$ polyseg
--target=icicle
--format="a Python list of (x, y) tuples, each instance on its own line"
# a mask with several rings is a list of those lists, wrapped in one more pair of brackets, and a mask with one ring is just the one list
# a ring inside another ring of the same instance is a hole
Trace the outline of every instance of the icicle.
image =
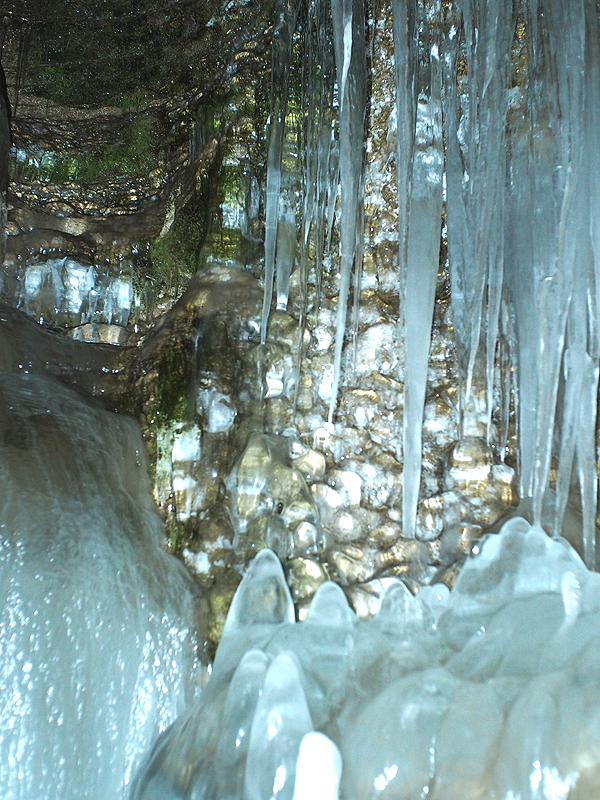
[(595, 435), (599, 370), (597, 361), (585, 356), (584, 360), (583, 391), (580, 399), (581, 403), (580, 414), (582, 421), (578, 431), (577, 444), (577, 455), (583, 524), (583, 556), (587, 566), (590, 570), (596, 568), (596, 512), (597, 490), (596, 457)]
[(518, 412), (520, 472), (519, 491), (521, 498), (531, 497), (533, 490), (533, 472), (535, 460), (535, 423), (539, 376), (538, 372), (540, 316), (533, 272), (530, 266), (533, 258), (532, 213), (532, 188), (529, 181), (527, 160), (528, 150), (526, 135), (520, 127), (513, 130), (511, 145), (510, 185), (511, 197), (508, 206), (506, 242), (506, 268), (505, 277), (509, 306), (510, 322), (516, 354), (517, 392), (515, 400)]
[(273, 34), (272, 59), (271, 106), (269, 126), (269, 140), (267, 162), (265, 241), (265, 277), (264, 294), (261, 324), (261, 344), (265, 344), (273, 290), (282, 170), (282, 159), (287, 106), (292, 36), (295, 26), (297, 12), (293, 0), (279, 0), (277, 11), (279, 21)]
[[(546, 180), (555, 197), (556, 209), (554, 239), (556, 243), (553, 256), (540, 287), (542, 345), (540, 369), (540, 393), (537, 405), (536, 467), (533, 486), (534, 520), (540, 522), (543, 498), (548, 486), (554, 429), (556, 402), (567, 315), (573, 288), (574, 273), (578, 268), (577, 250), (579, 241), (585, 234), (580, 216), (583, 175), (583, 147), (580, 124), (584, 116), (583, 95), (583, 54), (585, 27), (582, 3), (577, 2), (561, 8), (550, 2), (544, 11), (547, 27), (543, 34), (548, 39), (546, 61), (543, 65), (546, 84), (554, 89), (549, 102), (545, 92), (533, 99), (540, 104), (535, 110), (539, 119), (543, 113), (548, 113), (550, 126), (559, 134), (556, 140), (556, 167), (550, 166)], [(547, 262), (548, 242), (540, 239), (534, 262)]]
[(357, 227), (360, 223), (359, 205), (362, 201), (361, 189), (363, 184), (364, 146), (364, 130), (366, 99), (366, 63), (364, 17), (364, 0), (332, 0), (332, 9), (336, 66), (340, 112), (339, 133), (339, 153), (341, 196), (340, 246), (340, 278), (332, 388), (329, 412), (329, 423), (333, 422), (340, 380), (342, 351), (346, 328), (347, 308), (351, 274), (357, 255)]
[[(325, 243), (330, 157), (332, 136), (333, 90), (335, 75), (331, 37), (331, 23), (328, 0), (315, 0), (309, 5), (306, 25), (305, 44), (306, 59), (303, 86), (303, 106), (306, 110), (306, 130), (304, 138), (303, 188), (304, 194), (300, 260), (300, 304), (299, 335), (296, 362), (296, 370), (299, 375), (304, 351), (304, 337), (308, 308), (309, 253), (314, 253), (315, 286), (314, 306), (316, 327), (320, 302), (323, 259)], [(296, 387), (301, 383), (297, 379)]]
[[(428, 359), (439, 257), (442, 205), (442, 187), (443, 161), (441, 119), (441, 78), (437, 43), (425, 37), (424, 50), (418, 73), (418, 83), (422, 87), (418, 97), (412, 164), (411, 191), (408, 208), (408, 226), (406, 251), (404, 304), (404, 343), (405, 355), (404, 378), (403, 453), (403, 536), (414, 539), (421, 470), (421, 452), (423, 412), (427, 379)], [(423, 30), (427, 31), (426, 19), (422, 19)], [(403, 157), (399, 151), (398, 162)], [(396, 54), (397, 61), (403, 54)], [(396, 14), (395, 21), (401, 22)]]
[(583, 520), (584, 557), (589, 569), (596, 569), (596, 553), (595, 528), (597, 496), (596, 449), (595, 439), (600, 349), (600, 186), (597, 178), (600, 173), (600, 140), (596, 132), (600, 129), (600, 23), (595, 4), (589, 0), (586, 4), (586, 51), (585, 55), (586, 71), (585, 105), (586, 117), (586, 141), (587, 151), (583, 162), (587, 164), (587, 193), (589, 205), (590, 235), (590, 271), (588, 295), (588, 349), (590, 356), (589, 368), (593, 378), (586, 387), (581, 414), (587, 425), (580, 430), (582, 442), (578, 442), (578, 457)]
[[(510, 4), (485, 0), (465, 0), (461, 3), (467, 67), (466, 88), (459, 85), (457, 74), (458, 31), (455, 24), (451, 24), (446, 35), (446, 85), (448, 158), (447, 185), (448, 244), (452, 283), (452, 298), (460, 366), (464, 383), (463, 414), (470, 399), (474, 371), (481, 345), (484, 316), (486, 323), (485, 347), (487, 352), (486, 367), (488, 407), (492, 397), (493, 366), (496, 344), (502, 269), (502, 249), (505, 166), (503, 158), (505, 122), (507, 106), (507, 80), (512, 14)], [(487, 408), (489, 434), (491, 410)], [(485, 312), (486, 287), (488, 304)]]
[[(512, 125), (509, 168), (511, 200), (506, 240), (507, 261), (506, 282), (518, 344), (518, 398), (522, 496), (533, 498), (534, 521), (539, 524), (548, 483), (558, 420), (562, 425), (558, 461), (555, 530), (559, 532), (568, 497), (575, 455), (579, 466), (584, 516), (584, 553), (589, 565), (594, 563), (595, 475), (590, 474), (590, 453), (593, 449), (595, 401), (590, 401), (587, 386), (596, 386), (598, 353), (594, 296), (598, 280), (593, 272), (594, 236), (593, 206), (597, 201), (589, 180), (590, 166), (597, 160), (597, 112), (587, 98), (598, 72), (593, 53), (598, 54), (598, 25), (596, 7), (584, 0), (569, 3), (532, 1), (524, 8), (528, 33), (527, 76), (522, 107), (522, 123)], [(560, 393), (561, 368), (565, 377), (564, 392)]]
[[(592, 255), (591, 280), (592, 284), (590, 308), (590, 352), (595, 361), (600, 355), (600, 183), (597, 178), (600, 173), (600, 137), (587, 135), (588, 186), (590, 210), (590, 232)], [(586, 39), (587, 49), (586, 55), (587, 75), (586, 95), (587, 101), (585, 106), (587, 131), (600, 131), (600, 20), (594, 12), (594, 3), (589, 0), (587, 7), (587, 20), (588, 31)]]
[(518, 402), (514, 373), (511, 367), (510, 354), (517, 351), (514, 333), (505, 297), (502, 297), (500, 310), (501, 334), (499, 341), (499, 359), (500, 395), (499, 431), (498, 448), (501, 460), (504, 461), (508, 442), (510, 416), (511, 394), (515, 399), (515, 406)]
[[(363, 268), (364, 242), (364, 202), (358, 203), (358, 212), (356, 226), (356, 237), (354, 263), (353, 300), (352, 330), (353, 344), (353, 369), (356, 369), (357, 349), (357, 340), (359, 328), (360, 303)], [(359, 197), (364, 198), (364, 174), (362, 174), (360, 180), (358, 192)]]
[(397, 143), (396, 166), (398, 201), (399, 261), (400, 272), (399, 283), (400, 311), (400, 329), (403, 329), (404, 302), (406, 283), (406, 267), (408, 232), (408, 218), (417, 104), (415, 75), (417, 66), (417, 48), (418, 42), (417, 19), (415, 12), (415, 4), (402, 0), (395, 0), (393, 7), (394, 63), (396, 93)]
[[(492, 444), (492, 423), (495, 365), (496, 350), (499, 334), (499, 325), (502, 294), (504, 249), (502, 239), (497, 244), (497, 253), (492, 253), (488, 267), (488, 297), (486, 321), (486, 383), (487, 393), (486, 406), (487, 418), (486, 427), (488, 444)], [(499, 229), (504, 230), (504, 214), (500, 211)]]
[(277, 310), (286, 311), (288, 303), (290, 278), (294, 264), (296, 245), (296, 218), (294, 206), (286, 205), (278, 221), (277, 240)]

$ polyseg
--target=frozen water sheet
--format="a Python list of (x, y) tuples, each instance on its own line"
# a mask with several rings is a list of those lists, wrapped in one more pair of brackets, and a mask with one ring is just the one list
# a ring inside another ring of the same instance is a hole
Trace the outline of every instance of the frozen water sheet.
[[(347, 606), (341, 588), (326, 582), (317, 592), (305, 623), (294, 623), (290, 615), (291, 603), (278, 561), (270, 551), (261, 551), (240, 586), (205, 695), (163, 738), (164, 743), (190, 725), (203, 734), (201, 748), (170, 747), (179, 775), (195, 773), (200, 793), (166, 793), (160, 798), (289, 797), (344, 798), (430, 798), (449, 800), (596, 800), (600, 779), (600, 575), (589, 572), (571, 546), (516, 517), (480, 543), (479, 552), (467, 561), (451, 593), (443, 586), (426, 587), (414, 597), (400, 582), (390, 587), (378, 614), (370, 621), (358, 621)], [(211, 752), (220, 766), (215, 780)]]
[(23, 800), (97, 800), (102, 797), (124, 798), (149, 742), (174, 719), (193, 695), (196, 644), (190, 626), (194, 617), (194, 591), (180, 564), (159, 548), (160, 522), (154, 510), (145, 469), (141, 434), (135, 422), (86, 405), (77, 394), (48, 379), (4, 374), (0, 376), (0, 593), (0, 797)]

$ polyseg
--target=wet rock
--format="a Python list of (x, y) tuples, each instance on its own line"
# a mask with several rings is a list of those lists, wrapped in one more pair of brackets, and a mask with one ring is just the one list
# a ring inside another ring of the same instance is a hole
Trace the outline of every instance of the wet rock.
[(277, 437), (253, 433), (242, 455), (227, 481), (230, 500), (230, 510), (236, 529), (235, 549), (242, 561), (247, 562), (258, 548), (269, 546), (283, 559), (320, 553), (323, 545), (320, 531), (319, 514), (311, 493), (301, 472), (291, 466), (288, 441), (285, 437)]

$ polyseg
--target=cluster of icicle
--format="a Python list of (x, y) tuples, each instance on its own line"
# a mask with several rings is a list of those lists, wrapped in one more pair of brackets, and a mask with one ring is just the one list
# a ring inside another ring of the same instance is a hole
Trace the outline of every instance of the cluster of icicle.
[[(461, 375), (463, 414), (468, 416), (474, 381), (487, 385), (488, 434), (491, 438), (495, 388), (500, 382), (500, 452), (506, 443), (513, 366), (519, 427), (520, 496), (533, 499), (534, 517), (539, 523), (553, 455), (559, 459), (554, 530), (559, 531), (576, 459), (580, 478), (586, 563), (594, 564), (595, 472), (594, 437), (600, 325), (600, 76), (598, 12), (594, 0), (456, 0), (452, 2), (392, 0), (395, 56), (397, 151), (400, 316), (404, 343), (404, 531), (409, 537), (414, 530), (421, 468), (421, 429), (436, 278), (439, 266), (444, 187), (452, 303)], [(318, 309), (323, 253), (329, 246), (339, 192), (339, 302), (329, 423), (333, 421), (339, 387), (349, 288), (354, 269), (354, 336), (357, 332), (363, 238), (365, 117), (367, 104), (367, 67), (364, 0), (310, 0), (304, 22), (305, 60), (303, 99), (302, 197), (280, 192), (289, 71), (298, 3), (281, 0), (275, 36), (266, 210), (264, 340), (276, 270), (279, 308), (285, 308), (296, 243), (293, 221), (298, 220), (299, 262), (305, 299), (309, 252), (314, 252)], [(499, 346), (502, 364), (500, 378), (494, 378)]]
[(338, 585), (326, 582), (318, 589), (306, 620), (295, 624), (293, 606), (279, 561), (269, 549), (257, 554), (234, 597), (207, 687), (197, 702), (159, 738), (132, 795), (135, 800), (318, 800), (427, 797), (442, 800), (594, 800), (600, 787), (600, 575), (588, 570), (565, 539), (554, 539), (517, 517), (498, 534), (489, 536), (466, 564), (451, 592), (443, 585), (426, 586), (414, 597), (400, 581), (388, 589), (378, 613), (370, 622), (357, 620)]

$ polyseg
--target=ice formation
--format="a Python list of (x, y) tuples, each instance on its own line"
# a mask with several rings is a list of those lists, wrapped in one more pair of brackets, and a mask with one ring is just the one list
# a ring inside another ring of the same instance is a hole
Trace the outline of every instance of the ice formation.
[(337, 400), (351, 276), (354, 268), (354, 291), (355, 305), (359, 302), (362, 261), (362, 231), (364, 224), (362, 205), (364, 194), (364, 132), (367, 85), (364, 19), (365, 15), (364, 0), (333, 0), (331, 4), (339, 106), (339, 156), (341, 208), (340, 217), (340, 277), (332, 387), (328, 422), (332, 422)]
[[(559, 463), (554, 531), (559, 533), (574, 473), (578, 478), (583, 517), (586, 564), (594, 564), (596, 474), (594, 464), (595, 396), (598, 377), (599, 227), (597, 172), (600, 159), (597, 131), (600, 102), (598, 94), (599, 21), (596, 6), (589, 0), (543, 0), (510, 4), (500, 0), (469, 0), (453, 3), (392, 1), (395, 76), (395, 113), (389, 115), (389, 137), (395, 144), (397, 207), (399, 317), (403, 346), (399, 379), (403, 382), (403, 528), (409, 537), (414, 532), (421, 477), (421, 430), (427, 383), (427, 364), (444, 207), (452, 309), (461, 383), (461, 436), (483, 436), (503, 454), (506, 444), (513, 374), (519, 442), (521, 498), (530, 498), (539, 525), (553, 458)], [(301, 327), (307, 323), (307, 251), (315, 252), (315, 293), (318, 306), (323, 258), (329, 257), (339, 273), (334, 352), (320, 398), (328, 403), (328, 426), (335, 424), (340, 390), (351, 371), (351, 359), (343, 354), (351, 282), (356, 313), (361, 293), (361, 267), (364, 242), (365, 124), (368, 101), (363, 3), (358, 0), (332, 0), (330, 18), (320, 2), (310, 3), (303, 38), (307, 58), (321, 57), (322, 70), (308, 69), (302, 91), (307, 113), (302, 232)], [(267, 169), (267, 265), (263, 336), (271, 300), (274, 236), (269, 233), (277, 201), (269, 188), (279, 183), (280, 158)], [(337, 214), (339, 251), (335, 258), (324, 233)], [(335, 77), (324, 51), (329, 38), (334, 45)], [(271, 123), (270, 154), (284, 122)], [(289, 61), (274, 61), (274, 76), (289, 71)], [(360, 320), (355, 312), (351, 328), (355, 341)], [(284, 113), (277, 93), (272, 103)], [(331, 198), (339, 194), (339, 214)]]
[[(271, 104), (269, 124), (269, 143), (267, 164), (265, 242), (265, 290), (261, 326), (261, 343), (265, 343), (273, 289), (273, 282), (276, 269), (276, 257), (283, 263), (284, 257), (281, 252), (277, 253), (287, 232), (289, 238), (289, 222), (290, 210), (282, 207), (281, 197), (282, 175), (282, 162), (284, 143), (292, 38), (295, 27), (297, 11), (293, 4), (280, 2), (277, 6), (279, 21), (273, 33)], [(277, 270), (277, 293), (287, 298), (287, 292), (281, 285), (284, 271), (289, 281), (289, 273), (278, 261)], [(288, 252), (286, 262), (290, 260)]]
[(110, 270), (107, 266), (82, 264), (71, 257), (42, 259), (30, 258), (24, 266), (16, 288), (11, 286), (0, 276), (0, 287), (5, 297), (30, 316), (47, 325), (59, 326), (75, 326), (91, 323), (111, 324), (126, 326), (133, 304), (133, 291), (131, 267), (118, 270)]
[(234, 548), (240, 556), (244, 554), (246, 560), (263, 547), (271, 548), (282, 560), (309, 555), (317, 555), (324, 550), (324, 542), (319, 522), (319, 512), (304, 476), (309, 471), (325, 467), (322, 454), (303, 448), (294, 460), (290, 456), (290, 442), (284, 437), (270, 436), (255, 432), (251, 436), (238, 462), (227, 479), (230, 501), (230, 516), (235, 529)]
[[(158, 527), (131, 455), (142, 446), (128, 423), (81, 406), (66, 390), (26, 377), (3, 376), (0, 575), (5, 601), (0, 621), (0, 688), (7, 701), (0, 719), (0, 785), (5, 797), (47, 798), (122, 797), (131, 783), (134, 800), (334, 799), (537, 800), (595, 800), (600, 794), (600, 580), (562, 539), (549, 537), (540, 528), (553, 457), (557, 465), (553, 528), (560, 529), (574, 472), (580, 484), (585, 562), (595, 564), (596, 469), (594, 440), (600, 343), (599, 20), (593, 0), (464, 0), (454, 3), (392, 0), (396, 102), (389, 133), (395, 141), (400, 312), (404, 349), (380, 371), (403, 370), (403, 533), (412, 534), (421, 479), (421, 426), (444, 200), (452, 306), (461, 375), (461, 437), (455, 461), (484, 430), (491, 441), (493, 411), (501, 420), (498, 452), (506, 445), (511, 374), (515, 374), (521, 496), (533, 507), (534, 526), (517, 517), (476, 547), (451, 592), (439, 584), (412, 593), (394, 581), (371, 622), (357, 620), (338, 585), (322, 584), (304, 622), (298, 624), (278, 557), (265, 548), (254, 559), (232, 604), (207, 689), (193, 700), (193, 595), (183, 573), (157, 548)], [(265, 205), (265, 290), (260, 339), (266, 347), (275, 275), (278, 310), (286, 308), (299, 237), (301, 324), (307, 323), (309, 252), (314, 253), (317, 313), (324, 258), (339, 274), (333, 361), (322, 373), (319, 397), (329, 406), (325, 434), (333, 433), (342, 372), (351, 283), (357, 310), (362, 286), (365, 130), (368, 96), (364, 0), (313, 0), (303, 20), (309, 59), (301, 199), (284, 183), (288, 90), (299, 4), (277, 3)], [(237, 548), (270, 544), (281, 556), (318, 554), (323, 545), (313, 498), (287, 455), (261, 433), (256, 433), (229, 478)], [(26, 265), (21, 302), (32, 315), (46, 293), (57, 316), (94, 314), (95, 275), (74, 261)], [(182, 426), (167, 444), (183, 516), (196, 508), (196, 487), (185, 478), (184, 465), (200, 457), (197, 432)], [(210, 433), (228, 432), (234, 415), (224, 394), (198, 396)], [(106, 293), (105, 319), (123, 323), (132, 300), (125, 278)], [(285, 370), (275, 366), (263, 376), (267, 399), (283, 395)], [(335, 492), (361, 502), (360, 487), (344, 471)], [(498, 341), (510, 354), (497, 387)], [(392, 338), (382, 325), (367, 348)], [(327, 350), (329, 331), (317, 337), (317, 349)], [(141, 754), (152, 739), (156, 743), (140, 767)]]
[(570, 545), (517, 517), (480, 543), (450, 592), (444, 585), (427, 586), (414, 597), (399, 580), (388, 588), (378, 613), (371, 621), (357, 620), (339, 586), (325, 582), (316, 593), (306, 620), (295, 624), (293, 606), (279, 561), (269, 549), (256, 555), (233, 600), (208, 686), (200, 698), (161, 736), (137, 782), (134, 800), (194, 798), (286, 798), (302, 800), (310, 795), (321, 800), (377, 798), (434, 798), (438, 800), (593, 800), (600, 786), (600, 655), (598, 629), (600, 614), (600, 575), (589, 571)]
[(126, 798), (129, 784), (149, 743), (166, 727), (194, 696), (196, 683), (195, 591), (181, 565), (160, 548), (161, 523), (153, 507), (140, 431), (135, 422), (86, 404), (77, 394), (57, 382), (30, 375), (0, 374), (0, 694), (0, 795), (7, 800), (89, 800)]
[[(397, 136), (397, 164), (407, 164), (410, 175), (405, 175), (403, 169), (397, 170), (399, 204), (404, 204), (399, 216), (399, 252), (404, 346), (403, 493), (403, 529), (406, 537), (414, 537), (420, 488), (422, 439), (421, 434), (427, 377), (430, 336), (439, 263), (443, 167), (442, 139), (441, 70), (439, 59), (439, 43), (426, 37), (424, 45), (419, 52), (417, 36), (410, 23), (415, 10), (409, 11), (405, 3), (399, 2), (394, 6), (394, 34), (397, 63), (396, 70), (397, 117), (404, 120), (406, 137)], [(415, 25), (426, 25), (426, 19), (417, 19)]]

